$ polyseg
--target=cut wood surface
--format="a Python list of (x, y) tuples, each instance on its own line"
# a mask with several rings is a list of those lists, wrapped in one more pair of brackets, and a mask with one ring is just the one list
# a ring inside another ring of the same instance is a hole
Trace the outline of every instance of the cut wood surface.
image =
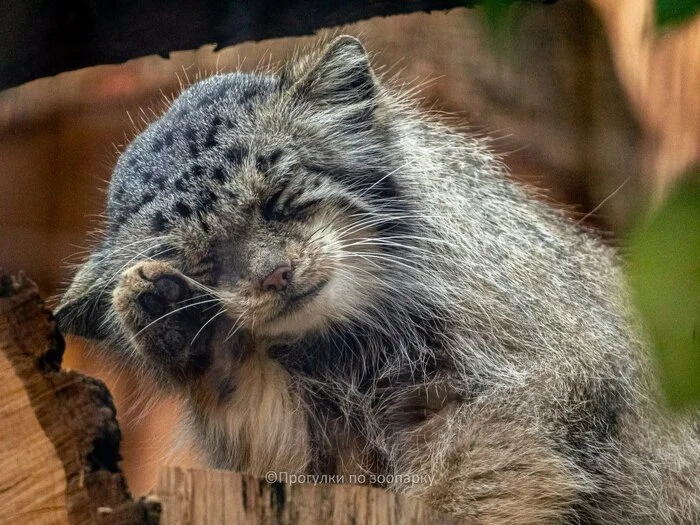
[(221, 525), (225, 524), (246, 525), (297, 525), (317, 524), (340, 525), (401, 525), (424, 524), (439, 525), (466, 524), (465, 520), (437, 512), (416, 499), (365, 485), (300, 483), (293, 484), (267, 481), (229, 471), (164, 467), (160, 472), (156, 494), (162, 505), (161, 525)]
[(159, 504), (153, 500), (132, 500), (118, 466), (120, 434), (110, 393), (100, 381), (75, 372), (61, 370), (60, 365), (63, 352), (63, 341), (51, 314), (42, 301), (35, 285), (21, 275), (15, 278), (0, 270), (0, 523), (28, 525), (83, 524), (154, 524), (158, 522)]

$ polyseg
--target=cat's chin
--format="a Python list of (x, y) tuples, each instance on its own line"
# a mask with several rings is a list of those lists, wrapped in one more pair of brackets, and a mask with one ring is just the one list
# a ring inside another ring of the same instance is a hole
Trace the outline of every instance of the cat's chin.
[(256, 326), (254, 331), (256, 335), (266, 337), (275, 338), (294, 339), (322, 328), (325, 323), (325, 319), (315, 319), (308, 317), (303, 317), (298, 314), (291, 314), (282, 318)]
[(322, 329), (328, 321), (329, 314), (332, 310), (327, 297), (325, 283), (319, 283), (319, 285), (289, 298), (288, 302), (268, 320), (256, 324), (254, 331), (257, 335), (267, 337), (289, 337), (294, 338)]

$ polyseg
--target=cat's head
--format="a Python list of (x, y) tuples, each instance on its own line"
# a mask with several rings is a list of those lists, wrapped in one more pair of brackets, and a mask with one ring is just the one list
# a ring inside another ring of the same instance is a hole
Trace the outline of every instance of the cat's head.
[(79, 271), (63, 299), (58, 316), (64, 331), (99, 339), (108, 336), (113, 287), (123, 272), (146, 259), (164, 260), (220, 299), (229, 317), (245, 329), (264, 335), (299, 335), (331, 323), (368, 315), (381, 293), (396, 293), (390, 272), (402, 273), (397, 239), (411, 220), (394, 172), (402, 168), (383, 93), (361, 43), (352, 37), (340, 36), (318, 52), (297, 61), (279, 74), (237, 73), (214, 76), (188, 87), (174, 102), (167, 112), (136, 138), (119, 158), (109, 188), (107, 230), (103, 241)]

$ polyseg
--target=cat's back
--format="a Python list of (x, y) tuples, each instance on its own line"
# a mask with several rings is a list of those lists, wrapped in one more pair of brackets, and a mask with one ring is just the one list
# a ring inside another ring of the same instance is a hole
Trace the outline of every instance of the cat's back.
[(464, 137), (439, 125), (416, 122), (405, 140), (409, 169), (400, 174), (425, 230), (415, 234), (425, 238), (428, 270), (424, 278), (444, 296), (465, 329), (484, 334), (484, 326), (492, 326), (491, 333), (505, 346), (515, 347), (515, 356), (528, 354), (569, 364), (577, 359), (600, 361), (630, 359), (638, 343), (633, 336), (629, 322), (622, 276), (615, 252), (591, 234), (579, 228), (560, 211), (537, 199), (520, 185), (509, 179), (502, 164), (478, 139)]

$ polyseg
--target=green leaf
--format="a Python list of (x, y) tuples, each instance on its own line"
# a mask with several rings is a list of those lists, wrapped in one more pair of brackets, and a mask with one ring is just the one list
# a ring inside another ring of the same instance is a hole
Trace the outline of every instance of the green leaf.
[(510, 33), (516, 17), (518, 16), (513, 4), (523, 4), (517, 0), (483, 0), (477, 3), (479, 12), (490, 37), (491, 43), (497, 48), (505, 47), (509, 39)]
[(629, 277), (634, 299), (649, 332), (653, 345), (661, 388), (671, 408), (678, 409), (700, 404), (700, 185), (691, 181), (678, 186), (672, 194), (657, 212), (634, 231), (630, 238)]
[(700, 9), (700, 0), (656, 0), (656, 22), (659, 27), (679, 24), (693, 17)]
[(513, 0), (485, 0), (482, 6), (483, 15), (488, 26), (493, 32), (497, 34), (502, 32), (508, 25), (510, 21), (509, 14), (510, 8)]

